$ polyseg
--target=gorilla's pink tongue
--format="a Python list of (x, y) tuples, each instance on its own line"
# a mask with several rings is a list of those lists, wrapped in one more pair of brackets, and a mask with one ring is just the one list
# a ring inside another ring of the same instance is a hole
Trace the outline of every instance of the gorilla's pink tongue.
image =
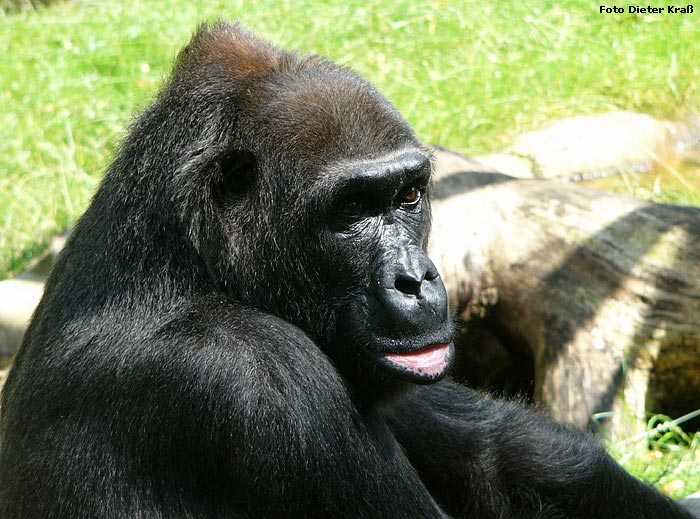
[(385, 358), (395, 364), (415, 373), (426, 376), (439, 376), (447, 367), (450, 348), (450, 344), (438, 344), (416, 352), (400, 354), (386, 354)]

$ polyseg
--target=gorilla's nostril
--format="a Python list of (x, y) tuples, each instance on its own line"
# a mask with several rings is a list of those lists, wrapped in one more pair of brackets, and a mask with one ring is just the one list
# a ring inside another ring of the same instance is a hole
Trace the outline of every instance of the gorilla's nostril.
[(426, 272), (425, 277), (425, 281), (430, 282), (435, 281), (439, 276), (439, 272), (436, 270), (430, 270)]
[(404, 276), (398, 276), (395, 281), (395, 288), (399, 291), (407, 295), (412, 295), (416, 296), (420, 295), (421, 282), (417, 280), (410, 277)]

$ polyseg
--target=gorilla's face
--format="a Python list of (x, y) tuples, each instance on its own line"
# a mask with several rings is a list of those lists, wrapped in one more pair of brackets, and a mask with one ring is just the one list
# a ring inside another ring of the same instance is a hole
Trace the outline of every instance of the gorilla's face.
[(365, 374), (378, 372), (412, 382), (428, 383), (440, 380), (446, 373), (453, 357), (453, 329), (448, 310), (446, 290), (437, 270), (425, 253), (430, 221), (430, 211), (427, 193), (430, 176), (430, 160), (421, 148), (408, 148), (370, 160), (351, 163), (336, 168), (330, 241), (334, 242), (337, 257), (346, 258), (345, 267), (354, 274), (347, 288), (354, 296), (339, 311), (335, 339), (337, 345), (329, 344), (330, 353), (346, 361), (354, 360), (357, 369)]
[[(445, 377), (454, 355), (453, 324), (449, 314), (446, 291), (437, 269), (425, 253), (430, 225), (430, 208), (427, 192), (431, 171), (428, 153), (417, 144), (368, 159), (337, 161), (305, 174), (306, 182), (264, 190), (268, 193), (277, 193), (274, 213), (281, 219), (273, 222), (257, 237), (258, 249), (267, 258), (265, 279), (274, 280), (275, 286), (266, 286), (261, 300), (272, 294), (265, 308), (306, 331), (332, 359), (340, 371), (356, 384), (386, 394), (387, 387), (400, 387), (405, 382), (428, 384)], [(278, 184), (285, 177), (277, 175)]]
[(239, 124), (258, 130), (241, 143), (250, 155), (242, 173), (239, 160), (234, 162), (234, 193), (227, 234), (231, 237), (232, 255), (247, 258), (242, 261), (234, 259), (232, 287), (247, 296), (247, 301), (300, 327), (318, 343), (345, 375), (359, 384), (382, 387), (396, 380), (428, 384), (443, 378), (453, 358), (453, 325), (449, 316), (445, 287), (436, 269), (425, 253), (430, 225), (430, 209), (427, 193), (431, 171), (429, 154), (415, 138), (407, 123), (379, 92), (349, 71), (333, 66), (323, 72), (334, 80), (321, 85), (303, 71), (270, 79), (256, 99), (250, 102), (253, 109)]

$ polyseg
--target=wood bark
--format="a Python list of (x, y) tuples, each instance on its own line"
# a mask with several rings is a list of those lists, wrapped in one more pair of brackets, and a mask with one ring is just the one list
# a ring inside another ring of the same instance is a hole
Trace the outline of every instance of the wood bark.
[(481, 383), (488, 379), (483, 370), (497, 371), (500, 364), (525, 362), (505, 370), (505, 376), (530, 376), (535, 399), (547, 406), (555, 419), (586, 427), (595, 413), (612, 411), (611, 432), (621, 434), (629, 416), (643, 417), (645, 412), (679, 415), (700, 407), (700, 209), (654, 204), (585, 187), (546, 180), (521, 180), (487, 170), (453, 153), (438, 151), (434, 193), (431, 253), (447, 284), (453, 307), (467, 323), (466, 345), (462, 345), (460, 366), (469, 374), (472, 360), (478, 367)]

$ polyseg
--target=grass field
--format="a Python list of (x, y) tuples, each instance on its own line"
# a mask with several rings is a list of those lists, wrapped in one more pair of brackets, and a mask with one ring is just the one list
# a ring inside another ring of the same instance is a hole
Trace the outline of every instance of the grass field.
[[(199, 22), (219, 18), (236, 19), (282, 45), (324, 54), (359, 71), (373, 82), (399, 107), (425, 141), (453, 148), (472, 155), (501, 150), (516, 135), (562, 117), (618, 109), (639, 111), (663, 118), (680, 119), (700, 108), (700, 15), (600, 15), (598, 2), (580, 0), (507, 2), (392, 0), (293, 1), (288, 0), (224, 1), (125, 0), (56, 3), (36, 12), (0, 13), (0, 280), (22, 270), (55, 234), (69, 227), (85, 208), (130, 118), (152, 98), (177, 53)], [(634, 450), (626, 446), (616, 453), (630, 469), (676, 497), (700, 489), (700, 455), (695, 438), (678, 436), (654, 449)], [(681, 193), (669, 193), (669, 199), (698, 204)]]
[(391, 2), (348, 0), (323, 2), (263, 0), (253, 2), (90, 0), (56, 4), (35, 12), (7, 14), (0, 18), (0, 97), (4, 109), (0, 111), (0, 279), (21, 270), (52, 235), (68, 227), (84, 209), (130, 117), (149, 100), (168, 71), (176, 53), (200, 21), (224, 17), (239, 20), (277, 42), (307, 52), (320, 52), (359, 70), (387, 94), (412, 123), (423, 140), (475, 154), (499, 150), (516, 135), (563, 116), (615, 109), (639, 110), (660, 117), (678, 118), (697, 108), (700, 80), (697, 31), (700, 15), (601, 15), (597, 3), (582, 0), (506, 2), (395, 0)]

